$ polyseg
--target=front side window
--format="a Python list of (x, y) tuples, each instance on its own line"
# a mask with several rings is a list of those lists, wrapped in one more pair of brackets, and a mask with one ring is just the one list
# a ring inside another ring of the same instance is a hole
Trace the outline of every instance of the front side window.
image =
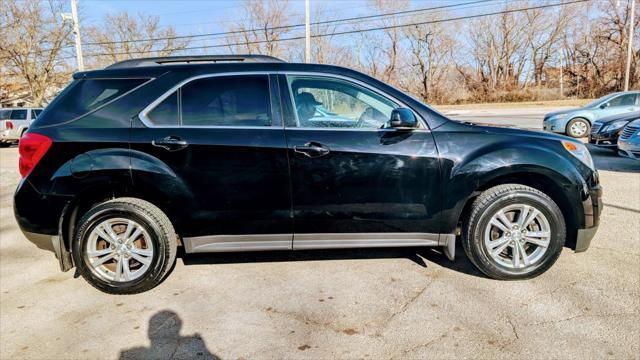
[(297, 126), (315, 128), (365, 128), (376, 129), (384, 127), (390, 118), (392, 110), (398, 107), (394, 102), (368, 89), (347, 81), (321, 76), (288, 76), (288, 81), (293, 98)]
[(181, 92), (182, 125), (187, 126), (271, 126), (271, 120), (269, 84), (267, 75), (246, 75), (248, 76), (218, 77), (202, 78), (190, 82), (183, 86)]
[(622, 95), (615, 98), (610, 101), (609, 103), (611, 107), (622, 106), (633, 106), (635, 103), (635, 99), (636, 95), (634, 94), (629, 94), (625, 95)]

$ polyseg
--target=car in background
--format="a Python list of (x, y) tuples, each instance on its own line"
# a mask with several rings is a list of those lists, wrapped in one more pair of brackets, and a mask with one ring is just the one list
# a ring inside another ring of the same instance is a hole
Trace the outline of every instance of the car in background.
[(595, 146), (617, 150), (617, 142), (619, 137), (626, 125), (635, 120), (640, 119), (640, 112), (633, 112), (627, 114), (610, 116), (594, 122), (589, 135), (589, 143)]
[(590, 132), (590, 128), (594, 122), (600, 119), (611, 116), (640, 111), (640, 91), (631, 91), (613, 93), (600, 98), (580, 108), (559, 111), (546, 114), (543, 121), (543, 130), (551, 132), (562, 133), (575, 138), (579, 138), (587, 136)]
[(629, 123), (623, 130), (619, 138), (618, 143), (618, 151), (619, 155), (636, 159), (640, 160), (640, 118)]
[(3, 109), (0, 109), (0, 147), (3, 147), (18, 143), (19, 139), (27, 130), (32, 121), (36, 119), (37, 117), (43, 110), (42, 108), (7, 108)]

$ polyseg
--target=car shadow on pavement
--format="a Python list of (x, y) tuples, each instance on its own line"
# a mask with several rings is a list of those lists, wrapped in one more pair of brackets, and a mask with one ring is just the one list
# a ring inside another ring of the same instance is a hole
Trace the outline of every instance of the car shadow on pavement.
[(198, 333), (188, 336), (181, 336), (180, 331), (182, 327), (182, 320), (176, 313), (170, 310), (164, 310), (156, 313), (150, 318), (148, 328), (148, 335), (150, 342), (150, 347), (141, 346), (122, 350), (119, 355), (119, 359), (218, 359), (220, 358), (208, 350), (204, 341)]
[(207, 265), (241, 263), (285, 262), (300, 261), (366, 260), (375, 259), (406, 259), (423, 268), (427, 268), (429, 261), (444, 267), (473, 276), (485, 277), (467, 258), (459, 242), (457, 245), (455, 261), (450, 261), (442, 252), (440, 248), (423, 247), (391, 248), (365, 248), (343, 249), (303, 250), (293, 250), (258, 252), (215, 253), (187, 254), (180, 247), (178, 255), (186, 266), (195, 265)]
[(587, 144), (589, 150), (595, 163), (595, 167), (599, 170), (621, 172), (636, 173), (640, 173), (640, 160), (622, 157), (618, 155), (616, 151), (610, 149), (602, 148), (593, 145)]

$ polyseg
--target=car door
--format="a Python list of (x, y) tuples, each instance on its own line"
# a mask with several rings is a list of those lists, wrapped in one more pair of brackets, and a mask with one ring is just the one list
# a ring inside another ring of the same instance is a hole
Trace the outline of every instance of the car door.
[[(418, 129), (394, 129), (386, 127), (392, 109), (404, 106), (398, 101), (374, 88), (353, 79), (321, 74), (289, 74), (279, 76), (291, 168), (291, 180), (294, 222), (294, 249), (341, 247), (415, 245), (434, 245), (438, 238), (439, 229), (437, 215), (441, 206), (438, 191), (440, 179), (437, 152), (432, 135), (423, 122)], [(317, 108), (330, 112), (332, 116), (319, 116)]]
[(167, 93), (140, 113), (141, 122), (133, 126), (131, 135), (132, 163), (139, 157), (149, 157), (160, 160), (160, 166), (168, 166), (175, 175), (175, 179), (169, 179), (158, 170), (133, 172), (133, 183), (163, 188), (169, 196), (167, 207), (175, 220), (188, 252), (265, 249), (290, 249), (292, 240), (292, 222), (286, 144), (277, 98), (271, 95), (277, 91), (274, 78), (265, 73), (245, 73), (247, 74), (199, 76), (189, 80), (173, 91)]
[(603, 118), (609, 116), (621, 114), (634, 111), (639, 111), (640, 109), (637, 105), (637, 94), (622, 94), (611, 99), (605, 103), (603, 108), (596, 112), (597, 116), (597, 119)]

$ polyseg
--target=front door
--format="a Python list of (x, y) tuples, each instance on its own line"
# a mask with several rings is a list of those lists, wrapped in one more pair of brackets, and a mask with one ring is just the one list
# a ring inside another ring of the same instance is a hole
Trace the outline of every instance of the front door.
[[(277, 91), (274, 77), (267, 74), (248, 74), (244, 75), (198, 77), (165, 96), (141, 113), (139, 124), (134, 124), (131, 135), (132, 162), (159, 161), (158, 166), (142, 171), (133, 171), (134, 186), (144, 191), (145, 186), (164, 190), (164, 209), (170, 212), (177, 231), (182, 236), (187, 252), (269, 249), (290, 249), (292, 238), (291, 204), (286, 146), (281, 118), (277, 109), (278, 103), (271, 91)], [(168, 175), (163, 166), (169, 167), (173, 175)]]
[(439, 231), (437, 215), (440, 209), (439, 172), (437, 152), (432, 135), (423, 123), (418, 129), (406, 130), (387, 128), (388, 120), (393, 109), (402, 106), (399, 102), (363, 84), (342, 78), (320, 75), (288, 75), (280, 77), (286, 121), (286, 134), (290, 156), (294, 227), (294, 248), (418, 245), (435, 245)]

